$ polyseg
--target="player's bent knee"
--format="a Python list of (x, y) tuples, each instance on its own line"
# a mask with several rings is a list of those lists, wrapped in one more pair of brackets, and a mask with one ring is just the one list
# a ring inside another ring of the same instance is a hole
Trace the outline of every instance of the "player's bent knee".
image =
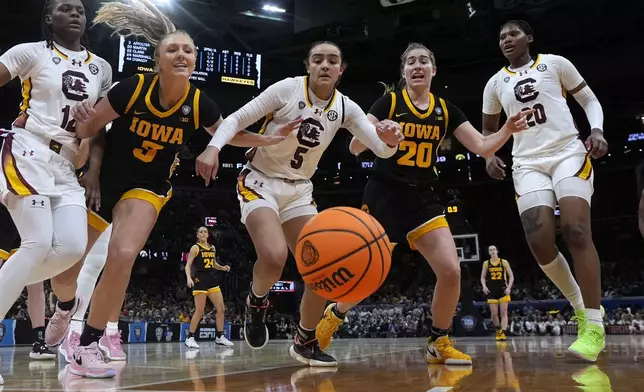
[(582, 247), (586, 246), (592, 242), (589, 228), (581, 222), (567, 222), (562, 224), (562, 233), (567, 245), (571, 247)]
[(277, 244), (271, 245), (267, 244), (261, 247), (264, 249), (257, 249), (258, 261), (264, 263), (272, 268), (281, 270), (285, 266), (288, 255), (288, 248), (285, 243), (278, 245)]
[(128, 244), (110, 244), (108, 251), (108, 259), (110, 262), (110, 264), (117, 264), (122, 267), (132, 266), (138, 255), (140, 250), (138, 247), (132, 246)]
[(461, 275), (461, 271), (460, 264), (456, 263), (450, 263), (444, 265), (440, 270), (436, 270), (435, 272), (438, 280), (451, 283), (454, 282), (460, 282)]

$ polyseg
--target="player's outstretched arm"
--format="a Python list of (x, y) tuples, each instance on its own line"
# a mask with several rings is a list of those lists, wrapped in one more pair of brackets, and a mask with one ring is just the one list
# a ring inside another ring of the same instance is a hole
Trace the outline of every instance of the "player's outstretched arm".
[[(394, 155), (397, 150), (397, 146), (404, 138), (399, 124), (389, 120), (378, 122), (376, 126), (355, 102), (347, 99), (346, 108), (346, 119), (345, 126), (355, 137), (362, 145), (374, 152), (376, 156), (386, 159)], [(354, 151), (358, 151), (357, 147)]]
[(514, 133), (522, 131), (528, 128), (526, 117), (530, 114), (535, 112), (531, 109), (520, 112), (508, 118), (507, 122), (497, 133), (488, 136), (484, 136), (480, 133), (468, 122), (462, 123), (453, 133), (461, 143), (470, 151), (485, 158), (490, 157), (503, 146), (512, 135)]

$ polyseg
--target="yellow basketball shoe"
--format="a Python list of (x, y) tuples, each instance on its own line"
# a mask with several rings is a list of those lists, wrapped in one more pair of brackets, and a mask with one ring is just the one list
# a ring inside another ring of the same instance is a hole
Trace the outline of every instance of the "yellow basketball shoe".
[(573, 374), (572, 379), (580, 385), (576, 388), (586, 392), (599, 392), (612, 391), (612, 388), (610, 378), (596, 365), (592, 365)]
[(448, 387), (454, 388), (458, 387), (462, 379), (471, 375), (473, 371), (471, 366), (460, 366), (438, 365), (429, 364), (428, 367), (428, 371), (430, 386), (430, 388), (445, 389)]
[(429, 337), (428, 342), (426, 356), (428, 363), (433, 364), (458, 365), (471, 365), (472, 361), (470, 356), (454, 348), (454, 341), (450, 340), (448, 336), (442, 336), (434, 341), (432, 341)]
[(338, 317), (332, 310), (337, 305), (333, 303), (328, 305), (324, 312), (323, 318), (321, 319), (316, 328), (316, 337), (320, 346), (321, 350), (324, 351), (328, 348), (331, 343), (334, 334), (338, 329), (344, 320), (345, 319)]

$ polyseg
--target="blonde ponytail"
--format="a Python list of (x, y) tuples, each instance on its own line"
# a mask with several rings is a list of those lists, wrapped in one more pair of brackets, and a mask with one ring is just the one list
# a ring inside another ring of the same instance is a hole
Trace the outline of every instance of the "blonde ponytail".
[(385, 91), (384, 91), (383, 95), (386, 95), (396, 90), (396, 85), (394, 84), (388, 84), (379, 81), (378, 83), (382, 85)]
[(156, 46), (169, 34), (177, 32), (176, 28), (169, 18), (162, 13), (150, 0), (130, 0), (128, 3), (114, 2), (103, 3), (97, 12), (93, 22), (93, 26), (102, 23), (108, 26), (114, 30), (114, 35), (131, 36), (139, 36), (145, 38), (147, 41)]

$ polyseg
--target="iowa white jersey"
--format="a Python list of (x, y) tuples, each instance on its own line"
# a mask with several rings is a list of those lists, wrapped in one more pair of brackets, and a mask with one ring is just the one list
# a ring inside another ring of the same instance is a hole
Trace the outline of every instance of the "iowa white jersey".
[(299, 117), (303, 119), (302, 123), (298, 131), (290, 134), (285, 141), (275, 145), (255, 148), (250, 150), (248, 155), (251, 165), (268, 176), (295, 180), (304, 179), (310, 179), (313, 175), (322, 156), (346, 118), (347, 102), (348, 98), (336, 90), (330, 100), (323, 102), (316, 102), (309, 90), (308, 83), (308, 77), (295, 77), (278, 83), (288, 82), (284, 90), (288, 94), (285, 100), (285, 104), (282, 108), (267, 116), (261, 132), (267, 135), (274, 135), (278, 133), (281, 127)]
[(535, 113), (528, 117), (529, 129), (514, 134), (513, 157), (523, 157), (552, 154), (568, 144), (579, 136), (566, 100), (566, 91), (573, 89), (583, 82), (583, 78), (569, 61), (560, 56), (545, 54), (541, 54), (532, 62), (518, 69), (509, 70), (506, 66), (491, 78), (485, 88), (483, 100), (483, 114), (499, 114), (502, 108), (508, 116), (523, 110), (534, 109)]
[(20, 114), (13, 125), (15, 131), (19, 132), (23, 129), (56, 141), (76, 152), (78, 144), (74, 131), (74, 121), (71, 115), (71, 107), (86, 99), (93, 102), (105, 95), (111, 86), (112, 74), (110, 65), (103, 59), (86, 50), (75, 52), (42, 42), (17, 45), (0, 56), (0, 62), (10, 71), (12, 78), (19, 76), (22, 83), (22, 101), (19, 106)]

